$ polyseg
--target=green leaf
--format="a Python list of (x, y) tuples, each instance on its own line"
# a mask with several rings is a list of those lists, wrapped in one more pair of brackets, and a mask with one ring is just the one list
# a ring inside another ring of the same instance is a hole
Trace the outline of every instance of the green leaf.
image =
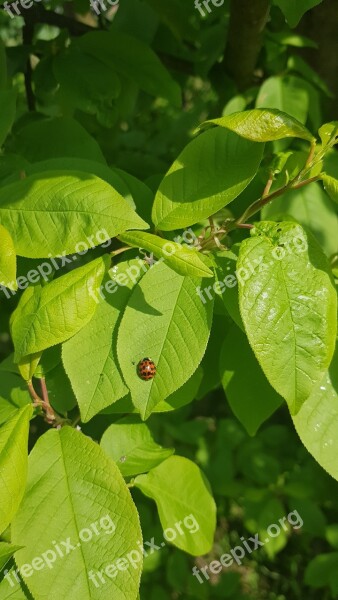
[(19, 583), (17, 582), (15, 574), (16, 569), (13, 567), (0, 583), (0, 594), (1, 600), (31, 600), (31, 595), (29, 598), (25, 593)]
[[(262, 108), (277, 109), (289, 115), (289, 118), (297, 119), (301, 123), (305, 123), (307, 119), (309, 104), (309, 96), (305, 86), (305, 81), (295, 76), (287, 75), (285, 76), (276, 76), (266, 79), (260, 89), (256, 102), (256, 108)], [(304, 139), (314, 140), (314, 138), (304, 127), (304, 135), (292, 137), (304, 137), (306, 131), (308, 136)]]
[(321, 380), (331, 361), (334, 351), (337, 327), (337, 295), (331, 280), (329, 263), (315, 239), (297, 224), (284, 222), (280, 223), (262, 222), (251, 230), (252, 237), (244, 241), (241, 245), (238, 262), (240, 310), (250, 344), (269, 382), (287, 402), (292, 414), (296, 414), (310, 395), (315, 384)]
[[(287, 64), (288, 70), (295, 71), (302, 75), (307, 81), (318, 88), (329, 98), (333, 98), (333, 95), (326, 83), (310, 65), (298, 55), (294, 55), (289, 57)], [(324, 125), (319, 131), (320, 134), (321, 129), (325, 132), (326, 125)], [(313, 44), (312, 47), (318, 47), (311, 40), (309, 41)]]
[(324, 187), (325, 190), (332, 200), (338, 203), (338, 180), (333, 177), (326, 174), (327, 173), (322, 173), (321, 176), (321, 180), (323, 181)]
[(97, 259), (56, 279), (44, 286), (39, 285), (27, 288), (21, 297), (17, 308), (12, 315), (11, 324), (12, 336), (15, 348), (15, 361), (19, 361), (22, 357), (39, 352), (45, 349), (65, 341), (75, 334), (90, 321), (97, 307), (96, 293), (100, 286), (106, 270), (109, 265), (109, 256)]
[(3, 542), (0, 542), (0, 572), (2, 569), (17, 550), (18, 550), (23, 547), (22, 546), (18, 546), (11, 544)]
[[(69, 254), (75, 251), (84, 251), (83, 243), (87, 249), (104, 242), (128, 229), (146, 228), (147, 224), (135, 213), (121, 196), (109, 185), (95, 176), (79, 172), (64, 175), (62, 171), (51, 171), (30, 176), (20, 181), (1, 188), (0, 193), (0, 219), (12, 235), (17, 253), (26, 257), (41, 258), (51, 254), (52, 256)], [(103, 234), (98, 243), (93, 232), (99, 232)]]
[(0, 90), (0, 103), (1, 107), (0, 116), (0, 147), (1, 147), (12, 127), (15, 118), (16, 110), (16, 98), (17, 94), (15, 90)]
[(154, 413), (171, 411), (176, 410), (192, 402), (197, 396), (203, 377), (203, 372), (201, 364), (194, 373), (183, 386), (174, 392), (164, 400), (158, 403), (153, 410)]
[(75, 396), (68, 377), (63, 367), (62, 363), (60, 363), (46, 375), (46, 383), (48, 390), (49, 399), (52, 406), (58, 413), (67, 416), (67, 413), (77, 405), (77, 400)]
[(244, 327), (240, 313), (239, 306), (237, 270), (237, 263), (240, 244), (234, 244), (231, 249), (219, 252), (215, 256), (216, 266), (216, 279), (218, 282), (218, 289), (221, 294), (221, 297), (227, 311), (232, 319), (238, 327), (244, 330)]
[(172, 165), (161, 183), (155, 197), (152, 214), (153, 221), (158, 229), (165, 230), (179, 229), (205, 219), (215, 213), (235, 199), (247, 186), (256, 174), (263, 155), (264, 145), (246, 140), (232, 132), (225, 131), (221, 128), (212, 128), (190, 142)]
[(314, 588), (325, 587), (330, 584), (332, 578), (336, 575), (338, 567), (338, 552), (331, 552), (333, 553), (319, 554), (308, 563), (305, 573), (304, 582)]
[(181, 275), (188, 275), (196, 277), (213, 277), (213, 273), (205, 263), (209, 263), (207, 257), (200, 254), (196, 248), (192, 248), (172, 241), (161, 238), (155, 235), (143, 232), (136, 232), (132, 231), (119, 236), (119, 239), (124, 243), (137, 248), (143, 248), (153, 253), (155, 256), (163, 258), (168, 266)]
[(282, 399), (269, 384), (258, 363), (243, 332), (238, 328), (233, 326), (224, 341), (220, 357), (220, 369), (223, 387), (228, 401), (233, 412), (251, 436), (255, 435), (260, 427), (279, 407), (282, 403)]
[(304, 404), (298, 414), (292, 418), (298, 434), (303, 444), (321, 466), (333, 477), (338, 481), (338, 461), (337, 457), (338, 449), (338, 348), (336, 348), (336, 352), (328, 371), (320, 382), (317, 383), (308, 399)]
[(0, 224), (0, 284), (14, 291), (18, 289), (16, 279), (16, 256), (14, 244), (11, 236), (7, 230)]
[(277, 198), (271, 203), (265, 206), (261, 213), (262, 220), (279, 220), (290, 221), (291, 216), (304, 227), (309, 229), (316, 238), (328, 257), (338, 252), (338, 217), (334, 206), (321, 187), (318, 183), (312, 183), (298, 190), (291, 190), (287, 193)]
[(273, 3), (279, 7), (285, 16), (287, 21), (291, 28), (296, 27), (303, 16), (307, 11), (316, 6), (322, 2), (322, 0), (273, 0)]
[[(204, 475), (197, 465), (186, 458), (178, 456), (172, 456), (153, 469), (147, 474), (137, 476), (134, 483), (145, 495), (155, 500), (158, 510), (161, 523), (164, 530), (164, 537), (168, 533), (167, 539), (179, 548), (195, 556), (206, 554), (211, 550), (216, 526), (216, 506), (210, 491), (210, 487)], [(176, 528), (178, 523), (180, 523), (180, 532)], [(191, 521), (190, 529), (186, 526)]]
[(53, 61), (53, 71), (55, 78), (60, 85), (59, 94), (61, 97), (61, 102), (65, 102), (89, 114), (96, 115), (100, 124), (109, 126), (113, 125), (116, 118), (116, 114), (113, 110), (113, 100), (117, 98), (120, 92), (121, 88), (120, 80), (115, 73), (99, 60), (95, 57), (83, 52), (77, 47), (75, 39), (70, 46), (56, 56)]
[(28, 442), (28, 436), (30, 419), (32, 415), (32, 404), (22, 408), (8, 421), (0, 428), (0, 485), (1, 489), (0, 506), (0, 532), (3, 532), (11, 522), (20, 505), (24, 492), (27, 474)]
[(249, 140), (256, 142), (267, 142), (292, 137), (300, 138), (305, 140), (312, 141), (316, 138), (298, 121), (289, 115), (276, 109), (257, 108), (257, 109), (234, 113), (220, 118), (207, 121), (202, 126), (210, 124), (214, 124), (228, 129)]
[(0, 425), (8, 420), (16, 414), (18, 410), (31, 402), (31, 399), (27, 388), (25, 384), (18, 374), (9, 372), (1, 362), (0, 369)]
[(126, 77), (138, 85), (144, 91), (153, 96), (165, 98), (177, 107), (181, 107), (181, 91), (178, 85), (172, 78), (149, 45), (134, 37), (116, 30), (112, 32), (91, 32), (81, 37), (77, 42), (77, 46), (83, 51), (94, 56), (113, 71)]
[(324, 147), (328, 146), (331, 147), (337, 143), (338, 143), (338, 121), (332, 121), (334, 122), (327, 123), (321, 126), (318, 131), (321, 140)]
[[(204, 354), (210, 333), (213, 305), (213, 301), (203, 304), (197, 295), (196, 286), (200, 285), (201, 281), (179, 275), (163, 263), (156, 263), (146, 274), (135, 288), (124, 313), (119, 331), (117, 348), (119, 361), (125, 381), (131, 392), (133, 403), (139, 409), (143, 420), (148, 417), (159, 402), (165, 399), (184, 384), (196, 370)], [(152, 380), (142, 381), (137, 374), (137, 364), (145, 357), (150, 357), (155, 363), (158, 372)]]
[(133, 417), (127, 417), (109, 426), (104, 433), (100, 443), (103, 450), (115, 461), (123, 476), (127, 477), (147, 472), (168, 458), (173, 454), (174, 449), (164, 448), (155, 442), (148, 426), (144, 423), (139, 423), (137, 418)]
[(105, 164), (107, 163), (98, 144), (78, 122), (71, 118), (67, 117), (56, 117), (58, 118), (46, 119), (30, 122), (25, 126), (16, 134), (14, 151), (31, 162), (43, 161), (48, 159), (60, 157), (75, 157), (92, 160)]
[[(98, 295), (98, 306), (91, 321), (63, 345), (62, 356), (64, 366), (77, 398), (83, 423), (87, 422), (96, 414), (105, 408), (126, 395), (128, 391), (119, 368), (116, 353), (118, 326), (132, 289), (144, 272), (137, 260), (122, 262), (112, 269), (104, 282), (103, 294), (105, 299)], [(118, 285), (117, 281), (122, 281), (124, 285)]]
[[(142, 553), (138, 553), (138, 558), (132, 565), (129, 553), (138, 550), (142, 537), (138, 515), (128, 489), (116, 465), (105, 454), (95, 442), (70, 427), (65, 427), (59, 431), (51, 429), (39, 439), (29, 458), (29, 475), (24, 499), (12, 525), (12, 542), (26, 547), (16, 553), (16, 561), (25, 582), (34, 597), (43, 600), (50, 598), (60, 598), (70, 600), (75, 597), (85, 600), (101, 600), (103, 596), (121, 600), (136, 600), (142, 564)], [(127, 561), (123, 568), (118, 568), (118, 558)], [(110, 570), (110, 577), (105, 570), (114, 563), (115, 571)], [(39, 567), (35, 568), (34, 557), (40, 557)], [(102, 573), (104, 584), (98, 576), (98, 570)], [(71, 543), (72, 549), (64, 543), (65, 539)], [(31, 564), (30, 570), (22, 567)], [(51, 590), (51, 576), (53, 581), (53, 590)]]

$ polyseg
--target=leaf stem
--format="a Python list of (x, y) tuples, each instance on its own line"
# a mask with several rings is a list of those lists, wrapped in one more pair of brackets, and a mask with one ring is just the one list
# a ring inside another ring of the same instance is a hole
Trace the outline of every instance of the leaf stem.
[(316, 176), (306, 180), (297, 182), (294, 180), (285, 186), (276, 190), (269, 194), (264, 196), (264, 192), (262, 197), (249, 206), (239, 218), (233, 222), (231, 224), (228, 230), (229, 231), (235, 228), (244, 223), (263, 208), (266, 205), (274, 199), (280, 196), (289, 191), (302, 188), (302, 187), (318, 180), (320, 176)]

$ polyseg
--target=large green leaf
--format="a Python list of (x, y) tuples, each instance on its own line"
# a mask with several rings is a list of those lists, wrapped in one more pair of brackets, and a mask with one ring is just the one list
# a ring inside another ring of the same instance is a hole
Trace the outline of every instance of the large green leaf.
[(322, 2), (322, 0), (273, 0), (273, 3), (281, 9), (285, 16), (291, 28), (296, 27), (303, 16), (307, 11), (316, 6)]
[(17, 290), (16, 273), (16, 256), (14, 244), (11, 236), (7, 230), (0, 224), (0, 285), (7, 287), (12, 290)]
[(174, 449), (164, 448), (155, 442), (148, 426), (144, 423), (140, 423), (136, 417), (127, 417), (109, 426), (104, 433), (100, 444), (104, 451), (115, 461), (123, 476), (127, 477), (144, 473), (155, 467), (173, 454)]
[(287, 218), (290, 216), (297, 220), (301, 225), (307, 228), (313, 233), (323, 249), (329, 257), (338, 252), (338, 218), (335, 207), (326, 195), (318, 183), (312, 183), (298, 190), (292, 190), (276, 199), (272, 202), (264, 207), (261, 214), (263, 220), (291, 220)]
[(282, 403), (282, 399), (270, 385), (263, 373), (248, 343), (246, 337), (240, 329), (234, 326), (225, 338), (220, 357), (220, 368), (223, 387), (228, 401), (234, 413), (251, 436), (255, 435), (260, 426), (273, 414)]
[[(117, 467), (93, 441), (70, 427), (66, 427), (59, 431), (51, 430), (42, 436), (34, 447), (29, 459), (28, 483), (23, 501), (12, 525), (12, 542), (26, 547), (16, 553), (16, 561), (25, 582), (35, 598), (42, 600), (71, 600), (75, 598), (86, 600), (100, 600), (109, 597), (119, 600), (136, 600), (142, 564), (142, 554), (139, 548), (142, 536), (137, 512), (127, 487)], [(34, 560), (38, 556), (40, 560), (39, 567), (35, 567)], [(126, 563), (119, 567), (118, 558)], [(22, 569), (26, 564), (31, 565), (31, 569)], [(100, 570), (104, 581), (97, 575)], [(72, 547), (66, 544), (67, 539)], [(110, 575), (106, 574), (107, 567)]]
[(16, 110), (16, 95), (17, 95), (15, 90), (0, 90), (0, 104), (1, 108), (0, 113), (0, 148), (10, 131), (14, 121)]
[[(133, 403), (139, 409), (143, 419), (147, 418), (158, 403), (166, 398), (185, 383), (198, 367), (205, 351), (210, 331), (213, 307), (213, 301), (203, 304), (197, 295), (196, 286), (201, 285), (201, 280), (185, 277), (178, 274), (163, 263), (157, 263), (146, 274), (135, 288), (124, 313), (118, 334), (118, 357), (124, 378), (131, 392)], [(151, 358), (157, 366), (157, 372), (154, 378), (148, 381), (141, 380), (137, 373), (137, 364), (145, 357)]]
[(14, 516), (17, 511), (23, 496), (26, 482), (27, 473), (28, 445), (28, 436), (30, 419), (32, 415), (32, 406), (28, 405), (19, 410), (16, 414), (0, 428), (0, 486), (1, 490), (0, 503), (0, 532), (3, 532), (11, 522)]
[(15, 348), (15, 361), (19, 360), (27, 355), (36, 353), (62, 342), (74, 335), (90, 321), (97, 307), (97, 292), (102, 282), (106, 269), (109, 265), (109, 256), (97, 259), (56, 279), (44, 286), (39, 285), (27, 288), (21, 297), (17, 308), (12, 316), (11, 325), (12, 336)]
[(173, 164), (162, 181), (155, 197), (152, 214), (153, 220), (158, 229), (167, 230), (179, 229), (205, 219), (215, 213), (235, 199), (248, 185), (256, 173), (262, 158), (264, 148), (264, 144), (255, 143), (247, 140), (230, 131), (225, 131), (221, 128), (213, 128), (205, 132), (189, 143)]
[(315, 239), (297, 224), (285, 222), (280, 223), (262, 222), (251, 230), (252, 237), (243, 242), (240, 249), (237, 270), (239, 277), (240, 310), (250, 344), (269, 382), (287, 402), (292, 413), (297, 413), (303, 403), (310, 395), (315, 384), (321, 380), (330, 363), (334, 351), (337, 326), (337, 295), (331, 280), (329, 263)]
[(318, 463), (333, 477), (338, 481), (338, 370), (338, 346), (336, 352), (329, 369), (321, 381), (317, 383), (308, 399), (304, 404), (298, 414), (292, 418), (298, 434), (302, 442)]
[(62, 171), (51, 171), (30, 176), (20, 181), (4, 187), (0, 190), (0, 219), (12, 235), (17, 253), (23, 256), (34, 258), (41, 258), (50, 255), (69, 254), (77, 250), (80, 243), (82, 252), (84, 243), (89, 249), (91, 247), (90, 238), (94, 232), (103, 232), (102, 243), (127, 229), (147, 228), (147, 224), (138, 216), (114, 188), (95, 176), (79, 172), (64, 175)]
[(314, 136), (298, 121), (288, 114), (276, 109), (257, 108), (257, 109), (240, 112), (236, 112), (220, 118), (207, 121), (202, 126), (210, 124), (214, 124), (230, 130), (247, 139), (257, 142), (265, 142), (277, 140), (285, 138), (294, 137), (310, 141), (314, 141)]
[(161, 238), (155, 235), (143, 232), (132, 231), (119, 236), (119, 239), (124, 243), (137, 248), (143, 248), (153, 253), (155, 256), (163, 258), (168, 265), (179, 274), (184, 275), (188, 275), (196, 277), (213, 277), (213, 272), (207, 267), (208, 261), (207, 256), (201, 255), (195, 248), (191, 248), (172, 241)]
[[(103, 298), (98, 294), (99, 305), (91, 321), (63, 345), (62, 358), (67, 373), (78, 401), (82, 419), (85, 422), (89, 420), (96, 414), (128, 393), (128, 389), (124, 382), (118, 365), (116, 353), (118, 326), (133, 287), (144, 272), (140, 267), (139, 261), (133, 260), (120, 263), (110, 271), (110, 275), (104, 282)], [(124, 284), (118, 286), (119, 277), (125, 277)]]
[(94, 56), (106, 65), (112, 70), (130, 79), (146, 92), (156, 97), (160, 96), (167, 99), (176, 106), (181, 106), (181, 92), (179, 87), (165, 68), (149, 45), (134, 37), (116, 30), (108, 32), (92, 32), (85, 35), (77, 42), (78, 47), (83, 51)]
[[(159, 515), (165, 538), (179, 548), (195, 556), (206, 554), (212, 547), (216, 524), (216, 506), (210, 490), (210, 486), (204, 475), (196, 464), (186, 458), (178, 456), (172, 456), (153, 469), (147, 474), (136, 476), (135, 485), (146, 495), (156, 501)], [(191, 530), (186, 526), (191, 520)], [(176, 528), (179, 523), (180, 529)]]

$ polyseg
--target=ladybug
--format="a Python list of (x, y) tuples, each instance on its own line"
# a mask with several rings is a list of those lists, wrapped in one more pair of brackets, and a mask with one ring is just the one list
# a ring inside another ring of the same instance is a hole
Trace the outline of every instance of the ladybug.
[(149, 358), (143, 358), (138, 364), (137, 369), (139, 377), (143, 380), (147, 381), (154, 378), (156, 374), (156, 366), (154, 362)]

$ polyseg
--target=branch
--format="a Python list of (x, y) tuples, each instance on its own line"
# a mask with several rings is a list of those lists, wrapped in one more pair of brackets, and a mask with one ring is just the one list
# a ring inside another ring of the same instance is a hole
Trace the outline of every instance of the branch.
[(224, 60), (227, 73), (232, 77), (240, 90), (245, 90), (253, 84), (254, 74), (262, 44), (262, 34), (269, 16), (270, 0), (231, 0), (231, 7), (228, 37)]
[(74, 36), (79, 36), (97, 29), (91, 26), (63, 15), (45, 9), (42, 5), (38, 5), (35, 3), (33, 7), (26, 11), (27, 17), (25, 22), (36, 23), (45, 24), (55, 26), (61, 29), (66, 29)]
[[(26, 70), (24, 74), (25, 88), (28, 108), (30, 112), (35, 110), (35, 97), (33, 92), (32, 83), (32, 68), (30, 54), (28, 54), (26, 66)], [(29, 49), (32, 43), (34, 32), (34, 25), (31, 21), (25, 20), (25, 23), (23, 27), (23, 42)]]

